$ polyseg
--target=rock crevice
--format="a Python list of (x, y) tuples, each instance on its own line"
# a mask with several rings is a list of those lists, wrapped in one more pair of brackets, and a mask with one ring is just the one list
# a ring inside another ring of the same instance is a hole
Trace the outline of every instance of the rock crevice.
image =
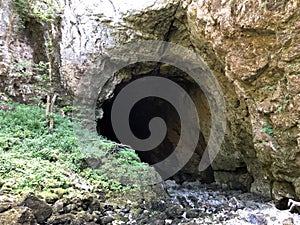
[[(126, 43), (150, 39), (170, 41), (188, 48), (198, 53), (218, 80), (223, 91), (227, 107), (227, 129), (224, 143), (218, 156), (212, 165), (217, 183), (237, 181), (252, 191), (263, 194), (269, 193), (277, 200), (288, 198), (300, 199), (300, 138), (299, 134), (300, 102), (300, 45), (299, 0), (270, 2), (252, 1), (210, 1), (170, 0), (166, 1), (142, 0), (135, 4), (116, 0), (83, 2), (78, 0), (71, 1), (59, 1), (59, 5), (63, 10), (58, 16), (59, 22), (56, 28), (57, 40), (55, 44), (55, 63), (59, 86), (64, 88), (74, 95), (82, 76), (98, 57), (108, 55), (109, 50)], [(1, 98), (5, 98), (3, 93), (27, 101), (32, 93), (31, 81), (24, 77), (16, 79), (12, 74), (16, 72), (10, 67), (14, 62), (35, 61), (44, 55), (40, 52), (45, 46), (45, 41), (40, 40), (38, 35), (14, 32), (19, 20), (13, 17), (13, 11), (8, 0), (1, 2), (0, 43), (0, 62)], [(166, 69), (157, 64), (146, 63), (142, 65), (134, 65), (132, 70), (128, 70), (110, 78), (99, 96), (99, 107), (106, 100), (111, 98), (117, 85), (131, 80), (133, 76), (131, 72), (142, 68), (146, 74), (156, 68), (162, 75)], [(209, 132), (203, 130), (203, 137), (206, 142)], [(239, 173), (242, 164), (243, 170), (247, 169), (246, 173)], [(240, 175), (232, 175), (235, 171)], [(218, 171), (223, 174), (218, 176)]]

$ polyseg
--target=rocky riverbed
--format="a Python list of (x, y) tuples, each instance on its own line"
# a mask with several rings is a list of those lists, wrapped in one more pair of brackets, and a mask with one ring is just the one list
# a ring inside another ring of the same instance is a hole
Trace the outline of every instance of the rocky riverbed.
[(185, 209), (181, 219), (177, 224), (226, 224), (230, 225), (243, 224), (257, 224), (262, 225), (267, 224), (271, 225), (280, 224), (300, 224), (300, 216), (297, 214), (293, 214), (287, 211), (281, 211), (275, 208), (274, 204), (270, 201), (259, 196), (249, 193), (243, 193), (240, 191), (236, 191), (224, 189), (216, 185), (203, 185), (198, 182), (186, 183), (179, 185), (172, 181), (166, 181), (167, 190), (171, 197), (172, 201)]
[(281, 211), (275, 208), (273, 203), (259, 196), (248, 193), (244, 193), (223, 188), (214, 184), (210, 185), (205, 185), (198, 182), (187, 182), (180, 185), (172, 181), (166, 181), (162, 187), (168, 194), (157, 194), (157, 198), (151, 200), (147, 200), (146, 193), (140, 193), (137, 197), (121, 201), (114, 199), (107, 200), (102, 193), (87, 193), (58, 200), (54, 202), (46, 202), (31, 194), (19, 198), (15, 196), (1, 195), (0, 202), (0, 223), (4, 225), (25, 224), (32, 225), (37, 224), (62, 225), (73, 224), (77, 225), (110, 224), (155, 224), (160, 225), (175, 224), (184, 224), (188, 225), (197, 224), (219, 224), (234, 225), (238, 224), (275, 225), (295, 225), (300, 224), (300, 215), (291, 213), (287, 210)]

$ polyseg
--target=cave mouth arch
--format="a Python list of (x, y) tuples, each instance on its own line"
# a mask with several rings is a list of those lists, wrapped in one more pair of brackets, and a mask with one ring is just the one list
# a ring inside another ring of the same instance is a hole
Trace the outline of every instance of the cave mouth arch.
[[(97, 119), (97, 130), (98, 134), (106, 137), (108, 139), (120, 143), (113, 130), (111, 120), (111, 113), (113, 102), (120, 91), (127, 85), (137, 79), (149, 76), (163, 76), (171, 80), (183, 88), (193, 100), (197, 110), (201, 129), (197, 146), (195, 151), (192, 157), (186, 165), (176, 174), (170, 178), (179, 182), (199, 180), (204, 183), (210, 183), (214, 182), (214, 176), (211, 166), (205, 172), (199, 172), (198, 167), (200, 161), (203, 153), (206, 147), (206, 140), (208, 139), (210, 130), (210, 114), (209, 105), (204, 94), (198, 85), (182, 71), (172, 66), (168, 65), (160, 65), (146, 74), (144, 73), (133, 75), (132, 71), (141, 70), (141, 65), (136, 63), (135, 67), (124, 68), (115, 75), (117, 78), (121, 74), (123, 78), (121, 82), (115, 86), (112, 97), (99, 103), (97, 109), (101, 108), (102, 114), (101, 118)], [(167, 126), (167, 133), (162, 143), (157, 147), (150, 151), (136, 151), (142, 162), (152, 165), (165, 159), (173, 152), (179, 140), (181, 127), (180, 118), (175, 108), (167, 101), (163, 99), (155, 97), (148, 97), (137, 102), (131, 110), (129, 118), (129, 124), (133, 134), (140, 139), (144, 139), (150, 137), (150, 132), (148, 126), (151, 119), (155, 117), (159, 117), (163, 119)], [(125, 80), (123, 74), (127, 75)]]

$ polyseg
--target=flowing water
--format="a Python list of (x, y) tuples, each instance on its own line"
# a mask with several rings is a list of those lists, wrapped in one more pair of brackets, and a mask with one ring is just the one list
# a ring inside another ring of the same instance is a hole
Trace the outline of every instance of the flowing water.
[[(245, 224), (256, 224), (261, 225), (265, 224), (272, 225), (300, 225), (300, 215), (291, 213), (287, 210), (281, 211), (275, 208), (274, 203), (260, 196), (249, 193), (245, 193), (238, 191), (223, 189), (216, 185), (207, 185), (196, 182), (188, 182), (178, 185), (174, 181), (166, 181), (166, 188), (171, 198), (172, 203), (178, 205), (184, 209), (181, 220), (178, 224), (226, 224), (230, 225)], [(165, 224), (177, 224), (171, 219), (165, 221)]]

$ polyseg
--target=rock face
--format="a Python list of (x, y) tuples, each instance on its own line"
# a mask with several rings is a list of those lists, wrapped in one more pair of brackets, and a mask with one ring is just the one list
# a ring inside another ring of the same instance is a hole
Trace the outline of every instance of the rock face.
[(51, 216), (52, 212), (52, 208), (46, 203), (34, 195), (32, 194), (31, 194), (27, 196), (26, 197), (20, 204), (22, 206), (24, 206), (30, 208), (36, 219), (38, 223), (43, 223)]
[[(237, 132), (236, 125), (250, 134), (254, 146), (250, 148), (245, 146), (242, 151), (249, 171), (254, 175), (255, 180), (253, 188), (261, 188), (259, 176), (266, 176), (270, 181), (275, 181), (272, 186), (273, 193), (285, 193), (286, 198), (290, 194), (299, 198), (299, 156), (299, 93), (300, 89), (299, 76), (299, 37), (299, 5), (299, 1), (281, 1), (274, 3), (248, 1), (241, 3), (226, 1), (197, 1), (189, 5), (187, 11), (188, 25), (191, 29), (194, 45), (198, 46), (202, 39), (208, 40), (224, 66), (224, 74), (233, 85), (240, 104), (234, 109), (228, 104), (228, 113), (233, 109), (239, 116), (234, 116), (242, 120), (234, 120), (237, 124), (232, 126), (232, 131)], [(284, 185), (274, 185), (278, 182), (282, 182), (290, 188), (283, 190), (276, 190)], [(261, 172), (257, 166), (261, 164)], [(280, 198), (280, 194), (273, 197)]]
[(0, 216), (0, 220), (1, 224), (6, 225), (16, 225), (20, 224), (27, 225), (36, 225), (37, 223), (32, 212), (29, 208), (23, 207), (17, 207), (19, 208), (14, 208), (1, 214)]
[[(63, 10), (54, 17), (60, 22), (55, 22), (54, 35), (55, 59), (53, 63), (59, 92), (63, 98), (64, 93), (75, 93), (81, 77), (99, 56), (107, 55), (109, 50), (124, 43), (151, 39), (169, 41), (186, 47), (199, 54), (218, 80), (223, 90), (227, 108), (227, 131), (221, 151), (212, 165), (215, 181), (225, 183), (234, 188), (240, 188), (271, 196), (278, 200), (289, 198), (300, 199), (300, 138), (299, 134), (300, 102), (300, 44), (299, 0), (273, 2), (259, 1), (230, 1), (174, 0), (162, 1), (146, 0), (130, 3), (115, 0), (99, 1), (95, 0), (85, 2), (74, 0), (72, 1), (59, 1), (59, 7)], [(13, 77), (16, 69), (11, 66), (13, 62), (32, 61), (36, 63), (45, 59), (46, 52), (41, 51), (45, 45), (43, 25), (30, 21), (26, 24), (27, 32), (16, 32), (18, 21), (14, 16), (7, 0), (0, 3), (1, 16), (0, 25), (0, 69), (1, 91), (22, 100), (27, 101), (33, 90), (32, 82), (28, 77)], [(151, 63), (134, 65), (111, 77), (103, 86), (99, 99), (100, 106), (112, 96), (118, 85), (130, 81), (134, 76), (147, 75), (159, 70), (161, 76), (171, 74), (171, 67)], [(203, 128), (204, 146), (209, 136), (209, 109), (205, 106), (200, 109), (207, 114), (200, 122)], [(199, 91), (188, 88), (197, 99), (204, 97)], [(185, 172), (195, 173), (195, 166), (187, 166)], [(203, 151), (199, 149), (199, 153), (194, 160), (194, 165), (198, 163)], [(170, 139), (178, 140), (178, 135), (171, 135)], [(172, 131), (179, 127), (173, 123)], [(184, 74), (179, 74), (180, 79), (185, 79)], [(32, 33), (37, 31), (41, 31), (36, 36)]]

